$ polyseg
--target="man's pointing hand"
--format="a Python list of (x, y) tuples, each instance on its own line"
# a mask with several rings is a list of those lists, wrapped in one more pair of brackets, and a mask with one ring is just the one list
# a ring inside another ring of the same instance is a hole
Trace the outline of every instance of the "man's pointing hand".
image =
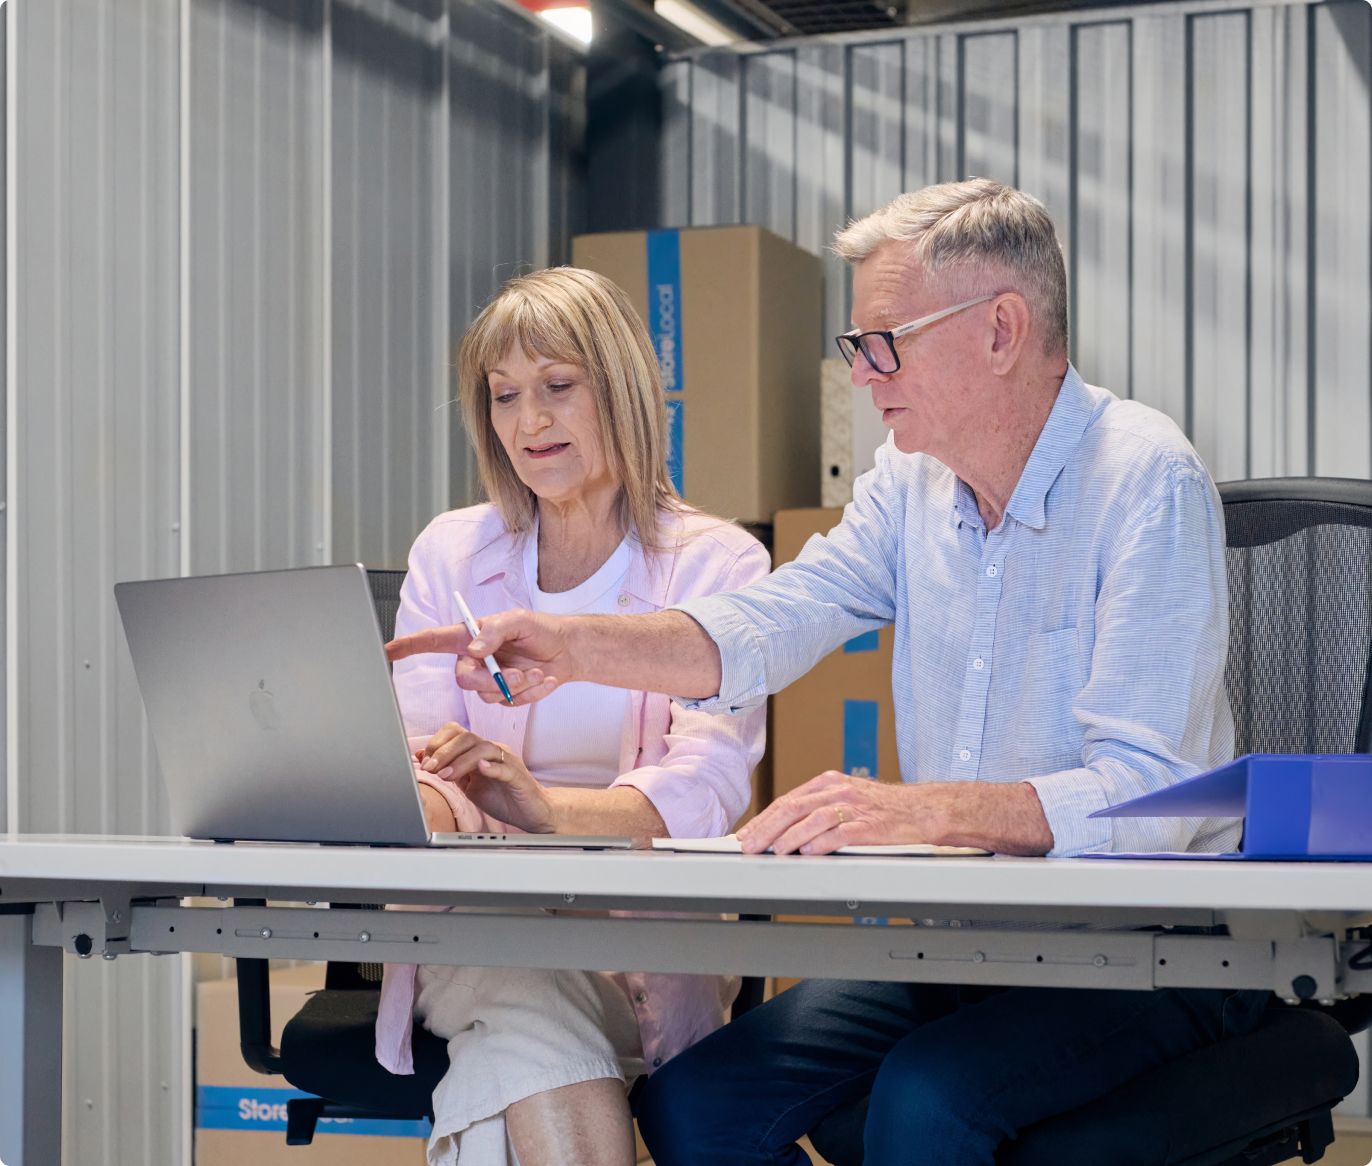
[(523, 610), (513, 610), (480, 619), (480, 635), (473, 640), (463, 625), (427, 629), (396, 638), (386, 645), (387, 658), (394, 661), (420, 653), (457, 654), (455, 675), (460, 688), (476, 692), (485, 703), (504, 703), (504, 697), (484, 664), (485, 656), (495, 655), (517, 706), (532, 703), (550, 694), (561, 683), (573, 678), (567, 634), (563, 619)]

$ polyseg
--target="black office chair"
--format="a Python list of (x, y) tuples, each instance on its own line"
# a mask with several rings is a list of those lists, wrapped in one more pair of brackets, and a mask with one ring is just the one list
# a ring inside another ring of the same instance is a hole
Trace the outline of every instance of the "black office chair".
[[(415, 1075), (395, 1076), (383, 1068), (374, 1056), (374, 1025), (379, 1004), (382, 964), (328, 963), (324, 989), (311, 996), (301, 1011), (285, 1025), (280, 1051), (272, 1047), (267, 959), (238, 959), (237, 966), (241, 1050), (246, 1063), (260, 1074), (282, 1074), (291, 1085), (316, 1096), (288, 1101), (288, 1145), (310, 1145), (320, 1117), (335, 1118), (413, 1120), (432, 1117), (432, 1095), (449, 1065), (447, 1043), (415, 1023), (411, 1034)], [(372, 570), (367, 573), (384, 640), (392, 639), (405, 572)], [(762, 1001), (763, 980), (747, 978), (733, 1009), (736, 1016)], [(234, 905), (266, 905), (263, 900), (236, 899)], [(368, 905), (337, 903), (330, 906), (350, 909)]]
[[(1220, 483), (1226, 518), (1230, 640), (1225, 678), (1236, 726), (1236, 753), (1372, 752), (1372, 481), (1300, 478)], [(1264, 1166), (1294, 1158), (1315, 1163), (1333, 1140), (1331, 1111), (1358, 1083), (1358, 1061), (1348, 1035), (1372, 1024), (1372, 997), (1364, 996), (1326, 1008), (1304, 1000), (1300, 1007), (1273, 1006), (1256, 1032), (1206, 1048), (1148, 1073), (1094, 1102), (1020, 1131), (996, 1154), (999, 1166)], [(809, 1134), (814, 1147), (834, 1166), (862, 1166), (867, 1096), (835, 1110)]]

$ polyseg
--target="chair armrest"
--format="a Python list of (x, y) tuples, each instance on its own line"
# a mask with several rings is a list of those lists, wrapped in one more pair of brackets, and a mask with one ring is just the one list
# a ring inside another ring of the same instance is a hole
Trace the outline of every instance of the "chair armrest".
[[(278, 1050), (271, 1045), (271, 1025), (269, 971), (268, 959), (240, 958), (236, 960), (239, 1014), (240, 1046), (245, 1063), (255, 1072), (266, 1075), (282, 1073), (282, 1063)], [(234, 899), (234, 906), (265, 906), (265, 899)]]

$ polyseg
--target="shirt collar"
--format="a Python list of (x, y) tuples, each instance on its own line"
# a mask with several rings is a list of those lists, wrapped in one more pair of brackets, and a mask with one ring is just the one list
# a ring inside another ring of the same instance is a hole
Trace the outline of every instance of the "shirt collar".
[(1093, 415), (1095, 403), (1076, 370), (1070, 364), (1052, 410), (1006, 507), (1006, 513), (1024, 525), (1039, 531), (1046, 525), (1046, 496), (1063, 469), (1069, 456), (1079, 443)]
[[(476, 585), (485, 585), (503, 577), (503, 586), (508, 597), (518, 605), (527, 606), (531, 600), (525, 584), (521, 542), (518, 537), (506, 533), (497, 537), (473, 554), (471, 576)], [(646, 556), (636, 539), (630, 537), (631, 558), (623, 589), (639, 600), (658, 608), (665, 606), (674, 555), (668, 554)], [(670, 540), (680, 534), (680, 517), (674, 516), (675, 520), (662, 523)], [(527, 537), (534, 537), (534, 531), (530, 530)]]

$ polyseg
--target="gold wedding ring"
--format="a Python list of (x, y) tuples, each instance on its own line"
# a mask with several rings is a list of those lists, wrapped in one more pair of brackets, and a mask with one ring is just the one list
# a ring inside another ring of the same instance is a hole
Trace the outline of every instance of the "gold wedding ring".
[(500, 754), (499, 764), (503, 765), (505, 760), (505, 755), (502, 747)]
[(842, 808), (836, 808), (838, 816), (838, 822), (840, 826), (844, 823), (844, 816)]

